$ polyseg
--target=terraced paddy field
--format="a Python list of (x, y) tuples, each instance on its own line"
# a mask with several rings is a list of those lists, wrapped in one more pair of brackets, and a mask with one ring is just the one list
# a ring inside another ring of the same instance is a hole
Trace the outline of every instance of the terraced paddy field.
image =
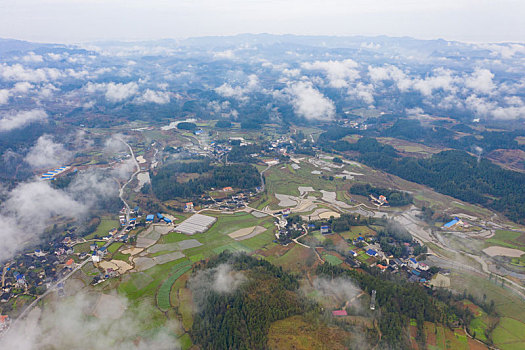
[(304, 161), (300, 163), (300, 168), (292, 171), (286, 166), (283, 170), (281, 165), (274, 166), (264, 173), (268, 192), (269, 193), (278, 193), (295, 196), (300, 196), (299, 187), (312, 187), (317, 190), (322, 189), (335, 192), (338, 190), (343, 190), (345, 181), (341, 179), (335, 179), (332, 181), (324, 179), (319, 175), (314, 175), (310, 172), (320, 169)]
[[(214, 216), (218, 219), (209, 230), (203, 233), (196, 234), (190, 237), (202, 243), (202, 246), (188, 249), (183, 252), (192, 260), (199, 261), (194, 259), (197, 255), (199, 260), (218, 254), (227, 249), (249, 252), (262, 248), (268, 245), (275, 245), (272, 243), (273, 237), (274, 219), (269, 216), (258, 218), (248, 213), (242, 212), (231, 214), (206, 213), (206, 215)], [(231, 233), (244, 228), (252, 227), (254, 226), (261, 226), (268, 229), (266, 231), (254, 237), (239, 242), (227, 235)], [(180, 239), (180, 236), (171, 233), (166, 236), (166, 241), (176, 241)]]
[(487, 247), (493, 245), (498, 245), (504, 247), (522, 250), (525, 254), (525, 232), (513, 231), (500, 230), (496, 230), (495, 235), (485, 241)]
[(493, 333), (493, 338), (494, 344), (503, 350), (525, 349), (525, 324), (519, 321), (509, 317), (503, 317), (496, 328)]
[(170, 276), (163, 282), (159, 289), (157, 293), (157, 304), (159, 308), (163, 311), (167, 311), (171, 307), (170, 300), (170, 292), (175, 281), (185, 273), (191, 269), (192, 262), (188, 261), (183, 261), (172, 268), (172, 272)]
[[(487, 346), (473, 339), (469, 338), (463, 329), (459, 328), (452, 330), (442, 325), (428, 322), (425, 322), (424, 329), (427, 346), (429, 350), (473, 350), (489, 349)], [(415, 331), (416, 326), (411, 326), (412, 327)], [(413, 349), (417, 349), (417, 347), (413, 347)]]

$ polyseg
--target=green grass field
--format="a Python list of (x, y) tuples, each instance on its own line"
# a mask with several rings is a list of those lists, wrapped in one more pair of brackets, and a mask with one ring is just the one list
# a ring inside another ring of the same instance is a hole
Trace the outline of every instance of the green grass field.
[(191, 338), (188, 333), (184, 333), (181, 337), (178, 338), (178, 341), (180, 345), (182, 350), (187, 350), (191, 348), (193, 344), (191, 340)]
[(120, 242), (116, 242), (114, 243), (113, 243), (107, 248), (108, 252), (113, 254), (114, 253), (124, 244)]
[(120, 293), (127, 297), (131, 301), (139, 299), (150, 298), (152, 303), (154, 303), (155, 294), (158, 288), (170, 273), (172, 268), (178, 264), (187, 260), (185, 257), (177, 260), (169, 262), (165, 264), (154, 266), (147, 270), (129, 275), (129, 279), (119, 285), (117, 289), (119, 293)]
[(159, 289), (157, 293), (157, 304), (159, 308), (163, 311), (167, 311), (171, 307), (170, 300), (170, 293), (172, 286), (178, 278), (191, 269), (191, 261), (184, 261), (172, 267), (172, 273), (162, 284)]
[(199, 233), (190, 237), (196, 239), (204, 245), (185, 250), (185, 254), (193, 261), (197, 261), (218, 254), (226, 249), (230, 249), (236, 251), (244, 251), (249, 252), (253, 250), (259, 249), (266, 245), (273, 244), (271, 234), (267, 231), (253, 238), (243, 241), (237, 241), (229, 237), (228, 234), (240, 229), (260, 225), (268, 228), (273, 227), (273, 218), (269, 216), (261, 218), (257, 218), (248, 213), (240, 212), (241, 213), (230, 214), (202, 213), (219, 218), (216, 222), (207, 232)]
[(324, 254), (323, 257), (329, 264), (334, 265), (340, 265), (343, 261), (337, 257), (333, 255), (329, 254)]
[(100, 223), (95, 231), (89, 235), (85, 237), (83, 237), (87, 240), (92, 239), (98, 236), (98, 237), (102, 237), (107, 235), (109, 231), (115, 228), (119, 228), (119, 222), (120, 221), (107, 218), (102, 218)]
[(514, 319), (520, 322), (525, 326), (525, 306), (522, 300), (513, 293), (505, 288), (501, 288), (501, 283), (496, 283), (485, 278), (470, 274), (463, 274), (451, 273), (451, 286), (460, 292), (466, 290), (480, 300), (481, 300), (485, 294), (487, 301), (494, 300), (496, 311), (500, 316)]
[(497, 230), (494, 236), (490, 238), (485, 241), (487, 246), (494, 245), (498, 245), (511, 248), (525, 250), (525, 245), (521, 243), (525, 238), (521, 237), (525, 235), (523, 233), (514, 231)]
[(493, 333), (493, 340), (495, 345), (504, 350), (509, 349), (525, 349), (525, 324), (521, 322), (511, 318), (507, 317), (502, 317), (498, 325), (495, 329)]

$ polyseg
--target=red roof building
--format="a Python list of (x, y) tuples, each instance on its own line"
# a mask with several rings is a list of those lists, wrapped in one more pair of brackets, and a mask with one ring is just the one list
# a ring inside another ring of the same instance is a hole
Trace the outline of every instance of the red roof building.
[(334, 310), (333, 312), (332, 310), (332, 315), (335, 316), (346, 316), (348, 315), (346, 310)]

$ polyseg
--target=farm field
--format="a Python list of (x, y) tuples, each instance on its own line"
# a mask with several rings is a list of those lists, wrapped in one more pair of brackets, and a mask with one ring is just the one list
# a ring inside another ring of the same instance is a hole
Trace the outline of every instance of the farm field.
[(347, 345), (350, 341), (351, 337), (349, 333), (343, 331), (339, 328), (322, 325), (314, 325), (303, 318), (299, 316), (294, 316), (273, 323), (270, 328), (268, 339), (268, 346), (272, 349), (289, 349), (306, 350), (315, 349), (338, 350), (348, 349)]
[(112, 219), (108, 218), (102, 218), (100, 224), (98, 225), (96, 231), (85, 237), (86, 240), (92, 239), (96, 237), (102, 237), (107, 235), (109, 231), (120, 226), (119, 221), (117, 220)]
[(159, 289), (157, 293), (157, 304), (159, 308), (163, 311), (167, 311), (171, 307), (170, 300), (170, 292), (174, 283), (178, 278), (191, 269), (191, 262), (187, 261), (183, 261), (172, 268), (172, 273), (162, 284)]
[(495, 345), (504, 350), (525, 349), (525, 324), (521, 322), (511, 318), (507, 317), (502, 317), (498, 325), (493, 333), (493, 340)]
[(501, 230), (497, 230), (494, 236), (486, 240), (485, 243), (486, 246), (495, 245), (516, 249), (519, 249), (525, 251), (525, 233), (523, 232), (511, 231)]

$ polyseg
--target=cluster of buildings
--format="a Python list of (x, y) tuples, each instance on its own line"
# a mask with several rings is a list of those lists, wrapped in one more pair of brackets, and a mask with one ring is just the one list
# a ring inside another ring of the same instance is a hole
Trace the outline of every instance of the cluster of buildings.
[[(409, 251), (409, 256), (403, 258), (390, 255), (388, 256), (382, 251), (380, 245), (375, 242), (375, 237), (371, 237), (365, 238), (360, 236), (353, 240), (353, 244), (357, 247), (362, 247), (357, 249), (348, 251), (345, 262), (353, 267), (357, 267), (361, 266), (363, 259), (358, 260), (358, 252), (362, 250), (367, 257), (367, 264), (371, 267), (376, 267), (382, 271), (389, 271), (392, 273), (405, 273), (409, 282), (423, 283), (426, 285), (432, 276), (429, 266), (423, 262), (418, 262), (413, 254), (413, 249)], [(410, 243), (404, 243), (410, 248)]]
[(375, 196), (371, 195), (370, 196), (370, 200), (378, 206), (388, 206), (389, 204), (387, 198), (383, 195), (378, 195), (380, 196), (376, 198)]
[(41, 175), (41, 180), (53, 180), (55, 177), (56, 176), (64, 172), (70, 168), (69, 166), (63, 166), (50, 171), (45, 173)]
[[(235, 192), (233, 188), (228, 186), (220, 190), (227, 196), (222, 198), (213, 198), (204, 196), (201, 201), (205, 202), (201, 205), (201, 208), (206, 209), (216, 209), (224, 211), (241, 209), (247, 206), (249, 199), (255, 195), (253, 192), (249, 191), (239, 192)], [(189, 202), (185, 204), (184, 211), (188, 212), (192, 212), (195, 210), (193, 202)]]
[(458, 228), (467, 227), (468, 225), (461, 219), (457, 217), (454, 218), (454, 219), (444, 224), (442, 227), (443, 230), (452, 230)]

